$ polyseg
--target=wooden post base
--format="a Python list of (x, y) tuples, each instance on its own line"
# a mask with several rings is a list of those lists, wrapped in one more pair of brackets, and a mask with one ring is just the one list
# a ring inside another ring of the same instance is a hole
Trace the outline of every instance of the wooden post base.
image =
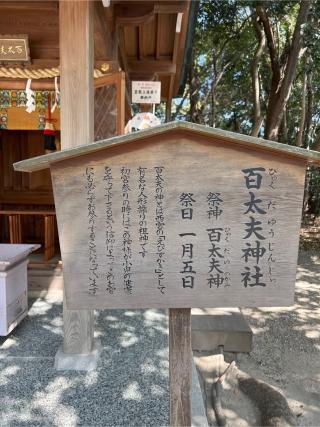
[(170, 398), (170, 427), (191, 426), (191, 378), (192, 374), (191, 331), (191, 309), (169, 309), (169, 354)]
[(94, 321), (94, 310), (72, 310), (68, 309), (66, 301), (65, 291), (64, 290), (63, 313), (64, 332), (63, 351), (66, 354), (89, 354), (93, 351)]

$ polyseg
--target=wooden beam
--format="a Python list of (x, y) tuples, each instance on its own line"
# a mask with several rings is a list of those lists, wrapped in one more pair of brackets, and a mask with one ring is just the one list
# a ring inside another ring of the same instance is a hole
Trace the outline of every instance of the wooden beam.
[(153, 3), (146, 2), (145, 4), (140, 3), (136, 4), (129, 2), (129, 4), (117, 4), (114, 9), (115, 17), (117, 25), (128, 25), (137, 26), (145, 24), (149, 22), (153, 19), (154, 15), (154, 7)]
[(157, 80), (155, 77), (155, 73), (139, 73), (131, 72), (130, 75), (132, 81), (140, 81), (138, 80), (147, 81), (153, 81)]
[(116, 59), (113, 57), (114, 49), (114, 45), (116, 42), (112, 36), (110, 29), (107, 23), (105, 12), (105, 9), (101, 1), (95, 1), (94, 3), (95, 17), (95, 22), (97, 22), (100, 28), (101, 37), (102, 37), (104, 44), (105, 56), (112, 59)]
[[(172, 115), (172, 100), (174, 91), (175, 75), (172, 74), (170, 77), (170, 81), (169, 86), (167, 101), (166, 110), (166, 122), (171, 121)], [(180, 40), (180, 31), (181, 27), (178, 32), (176, 27), (176, 31), (175, 33), (173, 49), (172, 61), (175, 65), (177, 62), (178, 49)], [(177, 23), (180, 18), (178, 12), (177, 17)]]
[(191, 426), (191, 376), (192, 372), (191, 333), (191, 309), (169, 309), (169, 370), (170, 392), (170, 426), (174, 427), (185, 426), (183, 427)]
[(126, 104), (131, 105), (131, 93), (130, 95), (131, 87), (131, 81), (129, 73), (129, 67), (126, 55), (125, 48), (124, 31), (123, 26), (117, 26), (116, 30), (118, 42), (120, 57), (120, 61), (123, 69), (125, 73), (126, 89)]
[[(180, 34), (181, 26), (179, 31), (178, 33), (176, 30), (175, 34), (173, 47), (172, 62), (176, 64), (178, 51), (179, 44), (180, 38)], [(177, 18), (177, 24), (179, 19), (181, 19), (178, 13)], [(181, 21), (180, 24), (181, 25)], [(177, 31), (177, 28), (176, 29)]]
[(50, 45), (51, 46), (33, 45), (31, 43), (30, 47), (31, 59), (34, 55), (34, 57), (43, 58), (50, 58), (58, 60), (60, 55), (58, 46)]
[[(0, 89), (5, 90), (24, 90), (26, 87), (27, 79), (8, 79), (4, 80), (2, 77), (0, 80)], [(31, 85), (31, 89), (36, 90), (54, 90), (54, 84), (53, 79), (43, 79), (39, 80), (33, 80)]]
[(170, 122), (172, 118), (172, 95), (171, 93), (173, 85), (174, 78), (171, 75), (170, 80), (169, 94), (166, 101), (165, 120), (166, 122)]
[(142, 30), (142, 25), (139, 25), (137, 29), (138, 29), (138, 55), (137, 55), (139, 60), (143, 59), (145, 55), (143, 43)]
[(182, 17), (181, 27), (179, 40), (176, 59), (177, 73), (175, 79), (173, 92), (174, 96), (178, 91), (180, 84), (180, 80), (181, 72), (183, 64), (185, 47), (188, 29), (189, 21), (190, 6), (191, 2), (187, 2), (186, 5), (185, 10)]
[(117, 130), (117, 135), (123, 135), (124, 133), (125, 121), (125, 92), (126, 88), (125, 81), (125, 73), (120, 71), (117, 75), (117, 117), (116, 115), (117, 122), (116, 126)]
[(115, 73), (100, 77), (94, 80), (94, 87), (95, 89), (103, 86), (110, 85), (118, 83), (118, 78), (119, 72)]
[[(23, 78), (15, 79), (6, 79), (0, 78), (0, 89), (5, 90), (24, 90), (26, 86), (27, 80)], [(31, 90), (55, 90), (54, 77), (49, 79), (33, 79), (31, 83)], [(118, 70), (118, 68), (111, 73), (101, 77), (94, 79), (94, 88), (98, 88), (107, 84), (111, 84), (116, 82), (116, 77)]]
[[(0, 68), (4, 67), (5, 68), (13, 68), (17, 67), (23, 69), (33, 70), (35, 69), (56, 68), (60, 67), (60, 60), (58, 59), (45, 58), (41, 59), (32, 59), (31, 64), (21, 65), (20, 64), (16, 66), (12, 64), (7, 64), (0, 65)], [(113, 73), (119, 70), (119, 64), (117, 60), (113, 61), (106, 58), (102, 58), (95, 61), (94, 66), (97, 69), (101, 69), (101, 67), (107, 66), (107, 70), (103, 70), (103, 72)]]
[(55, 68), (60, 66), (60, 62), (59, 59), (44, 58), (44, 59), (31, 58), (31, 64), (29, 64), (21, 68), (31, 69), (50, 68)]
[(8, 10), (15, 11), (32, 10), (44, 12), (47, 11), (57, 11), (58, 13), (58, 1), (22, 1), (2, 0), (1, 3), (1, 11)]
[(157, 13), (156, 18), (156, 35), (155, 52), (155, 56), (156, 60), (159, 60), (160, 54), (160, 40), (161, 42), (160, 35), (160, 29), (159, 16)]
[(143, 60), (129, 59), (128, 61), (129, 71), (143, 74), (147, 73), (148, 74), (152, 73), (165, 74), (176, 74), (176, 65), (172, 61), (162, 60), (149, 60), (145, 59)]
[(155, 4), (154, 7), (154, 11), (155, 13), (168, 14), (182, 13), (185, 11), (187, 2), (183, 1), (181, 1), (179, 2), (174, 4), (168, 3), (170, 4)]
[(120, 55), (120, 59), (122, 67), (127, 75), (129, 75), (129, 67), (125, 50), (125, 45), (124, 30), (123, 26), (119, 26), (117, 27), (118, 41)]
[[(93, 77), (93, 3), (89, 0), (80, 1), (74, 0), (68, 1), (60, 1), (60, 50), (61, 72), (61, 143), (62, 149), (70, 148), (79, 145), (88, 144), (94, 140), (94, 122), (93, 118), (94, 104)], [(93, 350), (93, 310), (69, 310), (64, 300), (64, 342), (63, 349), (65, 353), (88, 354)]]

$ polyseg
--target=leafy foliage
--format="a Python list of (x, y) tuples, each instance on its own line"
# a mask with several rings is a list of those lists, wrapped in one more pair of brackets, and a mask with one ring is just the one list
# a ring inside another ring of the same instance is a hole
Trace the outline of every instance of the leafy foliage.
[[(271, 138), (287, 144), (320, 150), (320, 2), (311, 0), (254, 1), (236, 0), (200, 0), (197, 24), (188, 81), (183, 98), (174, 101), (172, 113), (174, 118), (187, 120), (237, 132)], [(319, 176), (317, 171), (312, 171), (310, 182), (315, 183), (310, 190), (310, 196), (316, 208), (320, 214), (320, 194), (314, 190), (319, 184)]]
[[(301, 1), (269, 1), (265, 2), (236, 0), (212, 1), (200, 1), (194, 46), (189, 71), (189, 78), (183, 100), (175, 100), (173, 111), (174, 117), (248, 134), (252, 132), (254, 107), (253, 86), (251, 71), (253, 59), (258, 42), (253, 21), (257, 14), (257, 7), (263, 7), (267, 15), (274, 38), (275, 49), (279, 65), (280, 73), (284, 73), (292, 45), (292, 40), (301, 5)], [(320, 110), (320, 2), (311, 2), (306, 21), (300, 26), (303, 37), (302, 51), (293, 72), (293, 82), (286, 105), (283, 109), (283, 117), (277, 139), (288, 144), (296, 144), (297, 134), (301, 125), (301, 97), (304, 89), (306, 100), (306, 118), (303, 124), (302, 146), (316, 146), (319, 126)], [(264, 137), (272, 82), (272, 67), (269, 51), (269, 45), (266, 44), (259, 65), (259, 78), (262, 121), (259, 135)], [(305, 73), (309, 83), (304, 87)]]

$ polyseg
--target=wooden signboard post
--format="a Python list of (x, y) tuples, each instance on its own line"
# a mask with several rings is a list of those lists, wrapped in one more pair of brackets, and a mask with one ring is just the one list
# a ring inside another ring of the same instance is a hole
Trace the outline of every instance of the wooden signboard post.
[(65, 280), (67, 284), (66, 295), (68, 307), (72, 309), (135, 308), (170, 308), (170, 369), (171, 425), (190, 425), (191, 348), (190, 343), (190, 307), (288, 306), (293, 303), (306, 163), (320, 163), (320, 154), (272, 142), (186, 123), (171, 123), (145, 131), (115, 138), (16, 163), (15, 170), (29, 172), (50, 167), (53, 184)]

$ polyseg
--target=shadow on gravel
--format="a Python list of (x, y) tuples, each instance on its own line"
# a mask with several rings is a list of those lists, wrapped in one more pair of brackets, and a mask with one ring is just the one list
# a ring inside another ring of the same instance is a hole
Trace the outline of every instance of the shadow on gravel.
[(239, 356), (239, 365), (242, 370), (250, 371), (251, 375), (257, 378), (261, 377), (267, 382), (283, 391), (300, 423), (299, 425), (320, 425), (320, 316), (320, 263), (319, 254), (309, 253), (302, 251), (300, 255), (295, 294), (295, 305), (291, 307), (243, 309), (242, 310), (254, 332), (253, 351), (248, 355), (243, 354)]
[(62, 303), (39, 299), (31, 301), (29, 315), (8, 338), (0, 337), (0, 425), (21, 426), (148, 426), (161, 426), (168, 425), (169, 417), (167, 318), (165, 311), (155, 310), (116, 310), (100, 311), (97, 315), (95, 331), (101, 342), (103, 348), (97, 369), (90, 372), (55, 371), (53, 367), (55, 353), (62, 342)]

